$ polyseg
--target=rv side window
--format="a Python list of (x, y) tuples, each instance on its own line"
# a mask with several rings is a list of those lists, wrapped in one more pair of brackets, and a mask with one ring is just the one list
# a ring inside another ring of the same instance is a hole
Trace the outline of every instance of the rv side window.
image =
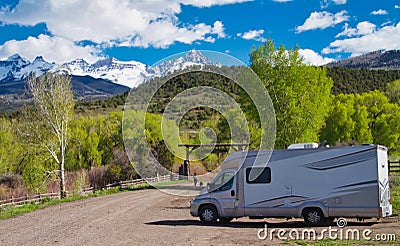
[(246, 182), (250, 184), (263, 183), (270, 183), (271, 181), (271, 170), (269, 167), (261, 168), (255, 167), (257, 168), (247, 168), (246, 171)]

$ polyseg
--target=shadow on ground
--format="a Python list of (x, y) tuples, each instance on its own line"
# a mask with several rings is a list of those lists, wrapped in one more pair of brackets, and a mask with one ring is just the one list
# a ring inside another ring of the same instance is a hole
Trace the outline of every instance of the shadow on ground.
[[(263, 228), (267, 223), (269, 228), (305, 228), (306, 226), (303, 221), (272, 222), (264, 221), (249, 222), (247, 221), (233, 221), (229, 223), (225, 223), (205, 224), (198, 220), (158, 220), (160, 221), (155, 221), (144, 223), (150, 225), (178, 226), (204, 226), (215, 227), (238, 228)], [(375, 222), (348, 222), (347, 227), (368, 227), (380, 222), (373, 221)], [(334, 227), (338, 227), (334, 221), (331, 226)], [(327, 227), (326, 225), (321, 227)]]

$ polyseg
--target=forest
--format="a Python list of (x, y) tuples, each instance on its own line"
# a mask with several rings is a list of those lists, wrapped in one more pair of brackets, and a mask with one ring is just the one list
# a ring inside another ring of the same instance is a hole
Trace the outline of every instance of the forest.
[[(174, 97), (188, 89), (201, 86), (207, 86), (223, 91), (238, 103), (246, 118), (249, 130), (249, 145), (252, 150), (259, 146), (262, 133), (260, 118), (253, 102), (241, 87), (229, 79), (219, 74), (208, 72), (189, 72), (174, 76), (159, 88), (150, 103), (147, 112), (133, 111), (124, 111), (123, 107), (128, 93), (105, 100), (93, 102), (78, 102), (73, 100), (67, 105), (68, 97), (59, 97), (60, 107), (48, 106), (52, 116), (59, 120), (61, 130), (57, 131), (57, 125), (46, 125), (48, 116), (39, 117), (44, 104), (34, 104), (33, 108), (27, 107), (16, 113), (0, 117), (0, 199), (5, 199), (11, 195), (18, 196), (37, 192), (60, 191), (60, 166), (65, 172), (65, 189), (70, 191), (85, 186), (100, 186), (118, 181), (139, 178), (137, 171), (144, 167), (140, 161), (132, 163), (126, 155), (125, 145), (130, 144), (139, 148), (145, 147), (138, 133), (133, 130), (123, 135), (124, 113), (133, 118), (146, 117), (145, 132), (147, 147), (140, 154), (150, 151), (166, 169), (176, 172), (183, 159), (171, 153), (165, 143), (160, 124), (165, 108)], [(250, 67), (258, 76), (267, 90), (273, 103), (276, 120), (276, 131), (275, 148), (286, 148), (290, 143), (327, 141), (330, 146), (370, 143), (386, 145), (390, 156), (400, 156), (400, 70), (385, 71), (377, 70), (316, 67), (305, 64), (298, 52), (298, 48), (287, 50), (284, 46), (276, 47), (271, 39), (262, 45), (254, 48), (250, 51)], [(196, 143), (212, 141), (211, 137), (200, 130), (204, 128), (212, 129), (219, 143), (228, 143), (232, 141), (230, 133), (231, 122), (240, 127), (243, 122), (236, 112), (232, 111), (225, 115), (210, 107), (200, 106), (188, 110), (179, 122), (168, 121), (168, 129), (172, 130), (178, 127), (180, 140), (185, 143)], [(192, 163), (200, 173), (215, 168), (221, 154), (212, 153), (203, 159)], [(139, 86), (132, 90), (138, 93), (147, 93), (150, 87), (158, 87), (157, 79)], [(184, 149), (174, 146), (174, 151), (184, 154)], [(233, 73), (241, 73), (241, 67), (232, 68)], [(59, 109), (66, 109), (62, 115), (55, 114)], [(38, 92), (44, 99), (49, 100), (48, 95)], [(146, 161), (146, 156), (139, 156), (135, 159)], [(70, 115), (69, 119), (64, 119), (63, 115)], [(51, 98), (53, 105), (57, 98)], [(51, 76), (47, 79), (59, 80)]]

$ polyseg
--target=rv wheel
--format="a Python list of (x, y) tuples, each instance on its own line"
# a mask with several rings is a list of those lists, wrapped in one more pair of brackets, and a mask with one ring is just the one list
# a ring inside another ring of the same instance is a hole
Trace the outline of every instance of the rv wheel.
[(310, 226), (318, 226), (325, 225), (326, 221), (326, 219), (323, 214), (320, 208), (308, 208), (303, 211), (303, 217), (306, 224)]
[(199, 216), (201, 221), (204, 223), (208, 223), (209, 224), (214, 223), (217, 221), (218, 217), (218, 213), (215, 207), (211, 205), (204, 205), (200, 210)]

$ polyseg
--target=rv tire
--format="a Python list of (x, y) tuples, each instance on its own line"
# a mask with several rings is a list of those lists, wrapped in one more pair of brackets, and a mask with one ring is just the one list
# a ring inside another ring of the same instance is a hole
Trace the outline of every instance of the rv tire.
[(199, 215), (200, 219), (203, 223), (210, 224), (216, 223), (216, 222), (218, 219), (218, 213), (216, 208), (212, 205), (206, 205), (200, 208), (200, 210)]
[(305, 223), (310, 226), (321, 226), (326, 225), (327, 221), (327, 217), (326, 219), (320, 208), (308, 208), (304, 209), (302, 214), (304, 219)]

